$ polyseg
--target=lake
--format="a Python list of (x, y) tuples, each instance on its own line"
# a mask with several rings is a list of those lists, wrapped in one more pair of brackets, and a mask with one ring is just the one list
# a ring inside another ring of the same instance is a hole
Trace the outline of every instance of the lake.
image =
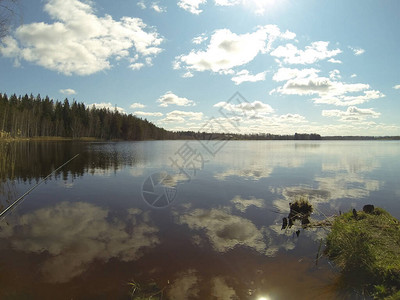
[(132, 299), (139, 295), (163, 295), (163, 299), (334, 299), (339, 296), (338, 270), (321, 255), (327, 228), (302, 229), (297, 223), (291, 229), (282, 229), (282, 218), (288, 215), (290, 201), (307, 198), (313, 206), (312, 220), (319, 220), (355, 208), (360, 210), (365, 203), (381, 207), (400, 219), (400, 141), (264, 141), (194, 140), (189, 141), (99, 142), (28, 142), (0, 143), (0, 211), (4, 209), (57, 168), (75, 156), (80, 154), (28, 194), (0, 223), (0, 299)]

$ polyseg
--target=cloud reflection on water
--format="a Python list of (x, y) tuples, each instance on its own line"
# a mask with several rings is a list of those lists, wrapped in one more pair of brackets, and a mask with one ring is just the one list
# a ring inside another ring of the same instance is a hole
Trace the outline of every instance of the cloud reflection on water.
[(195, 297), (197, 298), (199, 293), (199, 285), (198, 287), (199, 278), (195, 269), (189, 269), (175, 276), (178, 277), (173, 281), (167, 292), (168, 296), (172, 299), (187, 299)]
[(214, 174), (214, 177), (219, 180), (225, 180), (230, 177), (233, 176), (237, 176), (245, 179), (254, 180), (258, 180), (262, 178), (266, 178), (270, 176), (273, 170), (272, 168), (263, 168), (259, 166), (254, 166), (254, 167), (239, 169), (228, 169), (222, 172), (221, 172)]
[(260, 253), (264, 253), (267, 246), (262, 231), (257, 228), (251, 221), (242, 217), (231, 214), (228, 208), (214, 208), (209, 210), (203, 209), (195, 209), (183, 214), (177, 216), (177, 220), (178, 224), (187, 225), (191, 230), (200, 231), (204, 231), (214, 250), (221, 252), (226, 252), (238, 245), (245, 246), (252, 248)]
[(317, 176), (314, 180), (318, 183), (319, 189), (329, 191), (330, 193), (330, 200), (341, 199), (345, 198), (360, 199), (364, 198), (370, 195), (370, 192), (379, 190), (381, 185), (380, 181), (372, 179), (367, 179), (356, 173), (351, 174), (336, 174), (332, 176), (320, 177), (322, 176)]
[[(287, 251), (295, 248), (295, 241), (290, 234), (283, 238), (280, 229), (281, 225), (279, 221), (274, 221), (271, 225), (258, 227), (249, 219), (232, 213), (232, 207), (226, 207), (207, 209), (193, 209), (189, 208), (186, 212), (179, 212), (175, 211), (176, 222), (181, 225), (187, 225), (191, 232), (192, 242), (195, 246), (206, 247), (208, 243), (211, 244), (212, 249), (221, 253), (225, 253), (239, 247), (243, 247), (254, 250), (263, 255), (272, 257), (276, 255), (280, 249)], [(241, 199), (238, 195), (230, 201), (234, 204), (233, 200), (238, 199), (249, 201), (248, 199)], [(258, 209), (264, 209), (264, 205), (259, 207), (255, 206)], [(260, 199), (254, 199), (257, 203), (261, 203)]]
[(206, 289), (210, 296), (214, 297), (217, 299), (238, 299), (235, 289), (229, 285), (227, 278), (221, 276), (217, 276), (209, 278), (203, 277), (205, 276), (200, 276), (198, 271), (194, 269), (188, 269), (188, 270), (178, 273), (172, 283), (167, 290), (167, 294), (170, 299), (199, 299), (200, 293), (205, 291), (199, 288)]
[(257, 199), (254, 197), (250, 197), (249, 199), (245, 199), (240, 196), (236, 195), (231, 201), (231, 203), (233, 203), (235, 208), (243, 213), (250, 207), (253, 206), (259, 208), (260, 208), (264, 207), (265, 203), (264, 204), (265, 200), (263, 199)]
[(143, 255), (144, 249), (153, 247), (160, 243), (158, 235), (158, 229), (143, 217), (142, 212), (138, 209), (130, 209), (123, 218), (112, 217), (108, 210), (92, 204), (83, 202), (63, 202), (54, 206), (39, 209), (8, 221), (12, 225), (1, 227), (0, 238), (8, 238), (14, 249), (25, 252), (42, 253), (49, 255), (41, 267), (41, 271), (47, 281), (54, 282), (66, 282), (85, 271), (89, 263), (98, 260), (106, 262), (113, 257), (123, 261), (130, 261), (138, 259)]

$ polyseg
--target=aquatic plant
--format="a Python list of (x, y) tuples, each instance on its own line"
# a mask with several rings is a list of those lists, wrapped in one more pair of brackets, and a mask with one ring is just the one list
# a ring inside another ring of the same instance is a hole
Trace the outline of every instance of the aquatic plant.
[(286, 229), (287, 227), (291, 228), (296, 220), (297, 220), (301, 221), (302, 227), (305, 228), (310, 222), (309, 218), (313, 210), (313, 206), (309, 203), (308, 199), (304, 197), (299, 197), (301, 198), (296, 199), (296, 201), (292, 203), (289, 203), (290, 211), (288, 217), (283, 218), (283, 220), (282, 229)]
[(163, 295), (165, 287), (161, 289), (158, 286), (154, 281), (144, 284), (143, 283), (139, 283), (132, 279), (127, 283), (130, 287), (130, 298), (133, 300), (159, 300), (163, 299)]

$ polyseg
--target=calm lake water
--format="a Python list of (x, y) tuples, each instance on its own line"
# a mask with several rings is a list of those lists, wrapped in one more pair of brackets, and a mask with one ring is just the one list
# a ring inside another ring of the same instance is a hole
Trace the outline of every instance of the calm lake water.
[[(134, 282), (148, 295), (162, 290), (164, 299), (264, 299), (334, 299), (338, 297), (338, 270), (324, 258), (316, 259), (326, 232), (325, 228), (303, 230), (299, 225), (281, 231), (282, 219), (289, 214), (289, 203), (301, 197), (307, 197), (314, 207), (313, 220), (319, 220), (370, 203), (384, 208), (400, 219), (400, 142), (390, 141), (211, 141), (149, 141), (112, 143), (36, 142), (0, 143), (0, 212), (68, 159), (78, 156), (34, 190), (0, 222), (0, 299), (131, 299)], [(138, 288), (133, 295), (139, 295)]]

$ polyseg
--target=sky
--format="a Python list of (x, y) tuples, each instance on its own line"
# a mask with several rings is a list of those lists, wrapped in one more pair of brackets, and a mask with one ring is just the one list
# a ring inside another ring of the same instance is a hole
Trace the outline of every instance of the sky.
[(107, 107), (140, 117), (169, 130), (218, 131), (237, 133), (267, 133), (276, 134), (317, 133), (323, 135), (400, 135), (400, 1), (342, 0), (183, 0), (174, 1), (130, 0), (19, 0), (9, 34), (0, 43), (0, 93), (23, 95), (38, 94), (62, 101), (66, 98), (98, 107)]

